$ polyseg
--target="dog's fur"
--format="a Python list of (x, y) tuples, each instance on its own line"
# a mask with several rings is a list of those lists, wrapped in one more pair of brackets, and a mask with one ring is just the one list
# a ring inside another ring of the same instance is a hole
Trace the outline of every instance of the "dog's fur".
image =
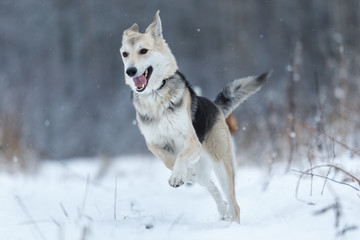
[[(144, 137), (150, 151), (164, 163), (172, 172), (169, 179), (169, 184), (173, 187), (178, 187), (185, 183), (199, 183), (207, 188), (215, 200), (220, 216), (231, 221), (240, 222), (240, 210), (235, 197), (234, 178), (234, 159), (229, 130), (224, 119), (243, 101), (262, 86), (269, 74), (265, 74), (257, 77), (249, 77), (236, 80), (225, 87), (219, 94), (213, 102), (203, 97), (197, 96), (183, 75), (179, 72), (175, 58), (162, 35), (162, 26), (158, 11), (155, 16), (154, 20), (148, 27), (145, 33), (139, 33), (137, 23), (124, 31), (120, 52), (123, 58), (126, 84), (132, 88), (132, 99), (136, 112), (136, 116), (139, 128)], [(226, 202), (213, 180), (212, 172), (214, 172), (222, 189)]]

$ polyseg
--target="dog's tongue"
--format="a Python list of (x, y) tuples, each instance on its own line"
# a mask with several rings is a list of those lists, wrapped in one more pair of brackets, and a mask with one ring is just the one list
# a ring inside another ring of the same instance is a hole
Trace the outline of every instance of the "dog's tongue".
[(143, 75), (140, 76), (135, 78), (133, 78), (134, 83), (137, 88), (140, 88), (144, 85), (146, 85), (147, 80), (145, 76)]

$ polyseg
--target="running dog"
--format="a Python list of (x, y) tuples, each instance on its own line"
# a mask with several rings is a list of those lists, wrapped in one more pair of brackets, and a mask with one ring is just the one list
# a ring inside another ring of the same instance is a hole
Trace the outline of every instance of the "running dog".
[[(218, 95), (214, 102), (197, 95), (178, 68), (175, 58), (163, 37), (161, 21), (158, 10), (153, 21), (142, 34), (138, 30), (138, 25), (134, 24), (128, 29), (123, 32), (122, 44), (120, 51), (124, 65), (126, 83), (132, 90), (132, 101), (136, 111), (136, 117), (140, 131), (144, 137), (149, 150), (158, 158), (162, 160), (166, 167), (172, 171), (168, 181), (171, 187), (178, 187), (186, 183), (197, 183), (207, 188), (214, 199), (216, 203), (221, 219), (240, 223), (240, 210), (235, 197), (234, 178), (234, 157), (229, 129), (225, 121), (226, 117), (242, 102), (250, 95), (256, 92), (265, 82), (270, 74), (265, 74), (243, 78), (228, 84)], [(218, 184), (214, 184), (214, 175), (218, 178)], [(219, 184), (223, 193), (222, 195), (218, 188)]]

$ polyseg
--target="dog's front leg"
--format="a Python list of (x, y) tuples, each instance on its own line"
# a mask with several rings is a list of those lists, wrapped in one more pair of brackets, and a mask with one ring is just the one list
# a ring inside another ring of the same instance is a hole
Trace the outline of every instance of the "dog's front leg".
[(148, 149), (158, 158), (163, 162), (168, 169), (173, 169), (175, 161), (175, 158), (169, 154), (162, 148), (157, 145), (153, 144), (147, 143)]
[(183, 150), (181, 151), (177, 157), (173, 170), (169, 179), (169, 184), (173, 187), (178, 187), (182, 185), (186, 182), (187, 176), (187, 172), (188, 168), (191, 164), (195, 164), (199, 159), (201, 154), (201, 144), (198, 140), (194, 131), (189, 137), (185, 137), (185, 141)]

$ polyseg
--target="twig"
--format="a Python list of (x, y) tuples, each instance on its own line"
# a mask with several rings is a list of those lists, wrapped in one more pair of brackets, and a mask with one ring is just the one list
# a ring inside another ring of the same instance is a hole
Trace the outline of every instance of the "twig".
[(100, 159), (100, 166), (97, 173), (95, 177), (96, 182), (97, 181), (104, 177), (109, 170), (109, 169), (111, 166), (112, 162), (110, 158), (106, 155), (104, 155), (99, 157)]
[[(360, 191), (360, 189), (357, 188), (347, 183), (335, 180), (331, 178), (329, 178), (325, 176), (320, 175), (312, 173), (309, 173), (305, 171), (305, 172), (293, 169), (291, 170), (295, 172), (301, 173), (298, 183), (299, 186), (299, 181), (300, 181), (302, 176), (305, 175), (310, 175), (326, 179), (332, 181), (336, 183), (342, 184), (350, 187), (356, 190), (356, 191)], [(296, 191), (296, 195), (297, 197), (297, 193)], [(298, 187), (297, 188), (298, 190)]]
[(117, 199), (117, 176), (116, 174), (115, 181), (115, 188), (114, 192), (115, 190), (114, 195), (114, 218), (116, 221), (117, 217), (116, 213), (117, 205), (117, 201), (116, 203)]
[(41, 239), (46, 240), (46, 239), (42, 233), (38, 225), (37, 226), (37, 222), (33, 219), (31, 215), (27, 209), (25, 205), (22, 201), (19, 196), (15, 196), (16, 199), (20, 207), (24, 213), (28, 218), (31, 223), (33, 223), (33, 225), (35, 229), (38, 233)]
[(347, 171), (333, 164), (325, 164), (323, 165), (319, 165), (312, 168), (314, 169), (324, 167), (331, 167), (337, 170), (342, 172), (347, 175), (358, 183), (360, 187), (360, 179), (359, 179), (353, 175), (351, 174)]
[(324, 180), (323, 186), (321, 191), (321, 195), (323, 195), (323, 194), (327, 180), (328, 180), (328, 177), (332, 168), (333, 167), (329, 167), (328, 171), (325, 177), (325, 182)]
[(355, 150), (346, 145), (340, 141), (335, 139), (335, 138), (323, 132), (321, 132), (316, 129), (301, 122), (297, 120), (293, 117), (288, 117), (288, 120), (293, 122), (298, 125), (302, 127), (320, 134), (332, 140), (336, 143), (343, 147), (344, 148), (348, 150), (352, 153), (360, 156), (360, 150)]
[(55, 218), (51, 217), (53, 223), (59, 228), (61, 228), (61, 225)]
[(340, 219), (342, 214), (342, 208), (340, 202), (339, 203), (338, 199), (336, 199), (335, 207), (334, 208), (335, 212), (335, 216), (336, 220), (335, 223), (335, 227), (338, 228), (340, 223)]
[(82, 233), (81, 240), (86, 240), (88, 235), (89, 235), (89, 228), (85, 226), (84, 226), (82, 230)]
[(62, 211), (67, 219), (68, 217), (69, 219), (69, 216), (65, 208), (61, 202), (59, 203), (61, 210), (62, 208)]
[[(290, 78), (288, 84), (288, 97), (287, 95), (288, 101), (288, 110), (287, 114), (293, 118), (295, 117), (296, 111), (296, 99), (295, 101), (296, 95), (295, 91), (296, 89), (296, 82), (300, 80), (300, 75), (299, 71), (301, 66), (302, 60), (302, 44), (298, 41), (295, 46), (293, 59), (292, 60), (292, 65), (289, 70), (290, 74)], [(296, 150), (297, 145), (295, 135), (294, 137), (295, 129), (295, 125), (292, 121), (289, 127), (289, 124), (287, 128), (289, 147), (289, 152), (288, 165), (286, 171), (290, 169)]]
[(335, 227), (338, 228), (339, 226), (341, 215), (341, 205), (339, 201), (340, 200), (336, 198), (335, 201), (335, 203), (328, 206), (322, 209), (315, 212), (314, 213), (315, 215), (319, 215), (324, 213), (328, 211), (329, 210), (334, 209), (335, 213)]
[(353, 231), (358, 229), (358, 226), (354, 225), (347, 226), (347, 224), (342, 230), (337, 233), (338, 236), (342, 236), (349, 231)]
[(313, 179), (312, 164), (312, 154), (311, 156), (310, 152), (308, 152), (308, 158), (311, 171), (311, 183), (310, 187), (311, 185), (310, 192), (310, 196), (312, 196), (313, 184)]
[(90, 177), (91, 176), (87, 175), (86, 183), (86, 187), (82, 203), (80, 216), (82, 216), (84, 213), (85, 206), (87, 199), (88, 192), (90, 181)]
[[(356, 190), (356, 191), (360, 191), (360, 189), (357, 188), (347, 183), (338, 181), (334, 179), (330, 178), (329, 178), (326, 176), (319, 175), (312, 172), (315, 169), (323, 167), (330, 167), (335, 169), (336, 170), (340, 171), (349, 176), (356, 181), (359, 185), (360, 187), (360, 180), (348, 172), (339, 167), (332, 164), (324, 164), (326, 165), (321, 165), (313, 167), (305, 171), (306, 172), (292, 169), (292, 171), (298, 172), (302, 174), (299, 177), (296, 187), (295, 194), (295, 198), (300, 201), (310, 204), (314, 204), (313, 203), (304, 201), (298, 198), (298, 192), (301, 180), (304, 175), (316, 176), (317, 177), (324, 178), (327, 180), (333, 181), (333, 182), (348, 186)], [(311, 173), (308, 172), (311, 171)]]
[[(320, 87), (318, 76), (318, 74), (316, 70), (314, 70), (314, 79), (316, 94), (317, 101), (316, 108), (317, 108), (316, 113), (316, 118), (318, 118), (319, 119), (315, 120), (316, 124), (316, 129), (320, 132), (325, 132), (325, 125), (323, 119), (324, 119), (323, 114), (323, 110), (321, 98)], [(317, 134), (316, 139), (317, 143), (316, 141), (317, 148), (318, 150), (322, 150), (323, 141), (321, 140), (320, 139), (320, 134)]]
[(332, 165), (334, 163), (336, 155), (335, 154), (335, 140), (333, 137), (332, 142), (332, 154), (333, 152), (332, 157)]

